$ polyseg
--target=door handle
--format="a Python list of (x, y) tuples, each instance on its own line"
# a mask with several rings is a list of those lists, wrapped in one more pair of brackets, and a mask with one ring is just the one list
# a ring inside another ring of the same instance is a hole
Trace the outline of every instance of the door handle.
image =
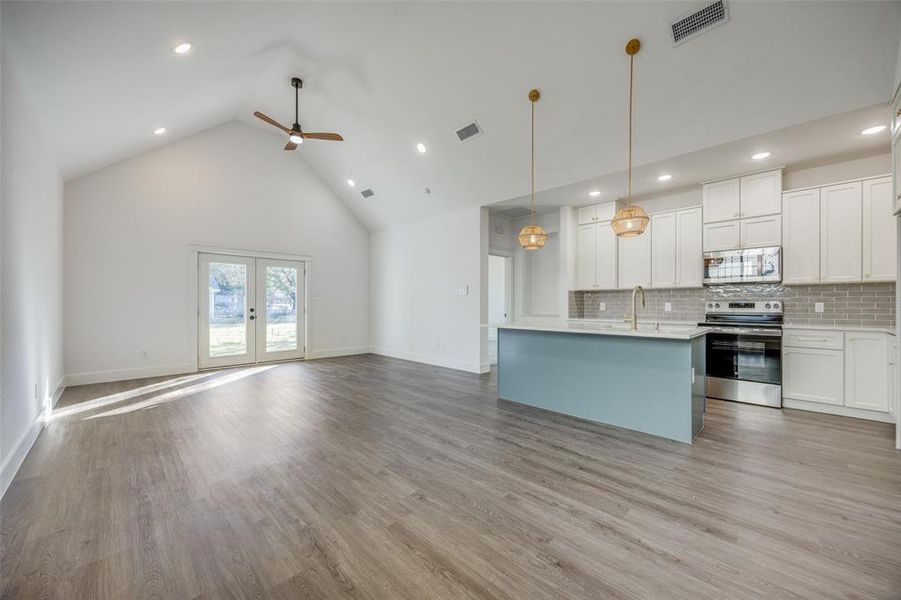
[(255, 316), (251, 314), (249, 317), (249, 320), (254, 320), (255, 318)]

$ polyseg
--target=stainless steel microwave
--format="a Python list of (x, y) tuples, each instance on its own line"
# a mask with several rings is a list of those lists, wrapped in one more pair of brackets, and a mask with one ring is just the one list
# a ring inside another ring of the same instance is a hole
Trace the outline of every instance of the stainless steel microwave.
[(751, 248), (704, 253), (704, 285), (714, 285), (732, 283), (775, 282), (781, 282), (781, 247), (776, 245), (771, 247)]

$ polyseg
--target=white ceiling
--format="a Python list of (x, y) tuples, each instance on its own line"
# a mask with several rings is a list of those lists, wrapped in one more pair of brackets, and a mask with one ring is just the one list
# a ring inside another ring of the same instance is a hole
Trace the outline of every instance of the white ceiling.
[[(668, 23), (705, 2), (363, 3), (161, 3), (2, 2), (2, 43), (48, 131), (52, 131), (63, 176), (71, 179), (140, 152), (235, 118), (250, 122), (253, 109), (290, 123), (293, 106), (290, 76), (304, 77), (301, 121), (306, 130), (341, 132), (346, 143), (307, 142), (298, 153), (371, 229), (467, 205), (485, 205), (528, 193), (529, 88), (540, 87), (543, 97), (536, 109), (539, 190), (557, 188), (619, 172), (625, 167), (627, 68), (623, 45), (634, 34), (644, 43), (636, 62), (636, 164), (665, 164), (668, 159), (889, 100), (901, 26), (899, 2), (731, 2), (731, 22), (675, 49), (669, 40)], [(485, 130), (484, 136), (460, 145), (452, 131), (475, 117)], [(175, 56), (169, 49), (186, 38), (195, 44), (189, 56)], [(171, 132), (161, 140), (150, 133), (162, 124)], [(358, 191), (372, 186), (377, 196), (364, 201)], [(282, 139), (273, 131), (273, 153), (281, 152)], [(420, 140), (430, 148), (425, 156), (414, 150)], [(355, 191), (345, 185), (349, 176), (359, 183)]]

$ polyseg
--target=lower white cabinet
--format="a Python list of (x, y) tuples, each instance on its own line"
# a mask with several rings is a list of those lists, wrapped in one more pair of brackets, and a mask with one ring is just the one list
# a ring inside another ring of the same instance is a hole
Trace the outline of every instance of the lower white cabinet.
[(895, 363), (896, 345), (894, 337), (885, 332), (867, 331), (799, 330), (794, 328), (785, 330), (783, 338), (783, 397), (786, 401), (797, 400), (811, 403), (802, 407), (817, 410), (816, 404), (823, 405), (821, 411), (836, 412), (832, 407), (840, 407), (839, 414), (862, 417), (878, 413), (888, 414), (894, 412), (894, 374), (891, 365)]
[(846, 332), (845, 337), (845, 406), (861, 409), (888, 412), (889, 406), (890, 380), (888, 342), (887, 335), (882, 333), (858, 332)]
[(834, 405), (842, 405), (844, 401), (843, 394), (843, 352), (839, 350), (789, 347), (783, 349), (783, 397), (812, 402)]

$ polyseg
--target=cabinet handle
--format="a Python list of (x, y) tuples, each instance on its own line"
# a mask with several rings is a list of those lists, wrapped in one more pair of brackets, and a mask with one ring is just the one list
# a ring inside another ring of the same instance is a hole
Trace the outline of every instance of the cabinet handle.
[(814, 342), (818, 341), (821, 342), (826, 342), (827, 338), (824, 337), (820, 338), (809, 337), (805, 337), (801, 336), (803, 337), (798, 337), (799, 341)]

